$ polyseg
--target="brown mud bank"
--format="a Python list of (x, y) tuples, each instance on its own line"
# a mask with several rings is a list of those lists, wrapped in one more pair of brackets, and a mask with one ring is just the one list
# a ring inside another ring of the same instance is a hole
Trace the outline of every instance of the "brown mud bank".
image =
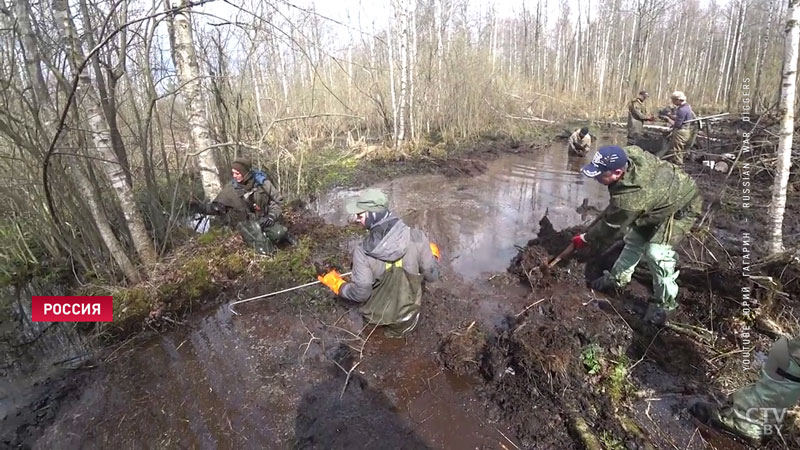
[[(765, 206), (769, 201), (771, 179), (758, 155), (732, 167), (730, 174), (712, 169), (701, 161), (714, 159), (713, 154), (737, 150), (729, 146), (707, 148), (684, 167), (696, 180), (705, 198), (704, 216), (680, 246), (680, 310), (670, 326), (659, 329), (641, 323), (639, 319), (649, 295), (651, 281), (644, 263), (637, 269), (634, 282), (622, 292), (606, 297), (586, 289), (586, 282), (612, 266), (621, 248), (621, 242), (599, 256), (582, 250), (548, 271), (541, 266), (565, 249), (573, 235), (586, 230), (582, 225), (556, 231), (549, 221), (541, 220), (538, 235), (517, 253), (507, 270), (531, 288), (531, 308), (508, 318), (504, 326), (493, 329), (471, 330), (469, 335), (452, 335), (443, 341), (444, 366), (453, 370), (469, 368), (483, 380), (483, 396), (497, 416), (508, 422), (525, 448), (742, 448), (742, 444), (700, 427), (692, 420), (686, 409), (698, 399), (722, 401), (731, 392), (754, 381), (775, 338), (782, 335), (795, 336), (800, 332), (797, 314), (800, 303), (800, 270), (796, 249), (800, 214), (796, 214), (799, 199), (790, 193), (784, 225), (785, 242), (790, 250), (773, 258), (764, 256), (768, 224)], [(783, 435), (765, 448), (800, 448), (800, 417), (795, 410), (784, 424)]]

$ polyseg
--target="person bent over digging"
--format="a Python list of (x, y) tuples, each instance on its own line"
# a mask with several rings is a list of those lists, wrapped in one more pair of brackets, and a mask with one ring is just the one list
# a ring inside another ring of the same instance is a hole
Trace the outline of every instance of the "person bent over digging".
[(439, 279), (439, 250), (435, 243), (430, 242), (423, 231), (411, 228), (388, 210), (388, 197), (379, 190), (371, 189), (363, 192), (361, 196), (346, 205), (347, 212), (354, 215), (356, 221), (369, 230), (368, 236), (354, 249), (351, 281), (345, 281), (335, 269), (317, 278), (336, 294), (348, 300), (361, 303), (359, 310), (369, 324), (387, 326), (385, 334), (390, 337), (401, 337), (415, 328), (419, 318), (423, 281), (431, 282)]
[(280, 222), (283, 201), (279, 191), (265, 173), (253, 168), (249, 158), (236, 158), (232, 164), (232, 182), (226, 185), (213, 201), (209, 203), (191, 202), (189, 206), (192, 212), (213, 215), (223, 216), (227, 224), (236, 227), (246, 244), (253, 247), (258, 253), (266, 255), (274, 253), (276, 243), (284, 242), (294, 245), (298, 242)]
[(674, 164), (664, 161), (636, 146), (606, 146), (598, 149), (590, 163), (583, 167), (582, 174), (608, 186), (610, 197), (609, 204), (600, 217), (587, 232), (573, 237), (572, 242), (577, 250), (589, 244), (598, 249), (607, 247), (611, 237), (625, 231), (624, 248), (612, 268), (590, 284), (593, 289), (605, 291), (624, 288), (630, 281), (636, 267), (643, 257), (647, 261), (653, 280), (653, 293), (643, 318), (647, 322), (663, 326), (677, 307), (677, 255), (674, 248), (690, 230), (700, 214), (702, 207), (702, 199), (692, 178)]
[(694, 404), (689, 410), (692, 415), (711, 428), (733, 435), (753, 445), (763, 444), (778, 433), (788, 411), (800, 403), (800, 335), (790, 339), (784, 337), (775, 342), (762, 369), (760, 378), (753, 384), (742, 388), (731, 394), (725, 405), (721, 406), (702, 401)]

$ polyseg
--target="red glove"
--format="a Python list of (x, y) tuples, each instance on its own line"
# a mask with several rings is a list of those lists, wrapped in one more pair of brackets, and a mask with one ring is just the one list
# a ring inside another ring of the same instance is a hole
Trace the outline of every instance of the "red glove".
[(430, 242), (430, 248), (433, 255), (437, 260), (437, 261), (441, 259), (440, 251), (436, 243)]
[(575, 249), (580, 249), (586, 246), (587, 245), (587, 241), (585, 239), (585, 232), (584, 234), (580, 234), (573, 237), (572, 239), (572, 243)]
[(317, 277), (320, 282), (331, 289), (338, 296), (342, 285), (345, 284), (345, 280), (344, 280), (335, 268), (324, 275), (318, 275)]

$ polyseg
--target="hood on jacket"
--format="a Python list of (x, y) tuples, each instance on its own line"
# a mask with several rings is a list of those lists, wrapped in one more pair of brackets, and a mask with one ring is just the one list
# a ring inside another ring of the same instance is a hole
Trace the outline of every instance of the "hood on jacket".
[(382, 261), (392, 262), (400, 259), (405, 255), (410, 241), (411, 229), (401, 220), (390, 213), (384, 219), (372, 226), (368, 235), (362, 245), (367, 255)]

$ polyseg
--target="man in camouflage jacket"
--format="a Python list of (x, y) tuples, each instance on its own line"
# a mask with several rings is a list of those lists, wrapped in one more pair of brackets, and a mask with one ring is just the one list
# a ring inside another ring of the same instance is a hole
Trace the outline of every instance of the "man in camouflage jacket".
[(589, 244), (596, 248), (603, 248), (610, 244), (609, 239), (623, 231), (625, 245), (618, 259), (610, 271), (591, 283), (592, 288), (599, 290), (620, 289), (629, 283), (636, 267), (642, 258), (646, 260), (653, 278), (653, 294), (644, 317), (647, 322), (663, 325), (672, 311), (677, 308), (677, 255), (674, 248), (684, 237), (699, 217), (702, 207), (702, 200), (693, 179), (675, 165), (660, 159), (636, 146), (607, 146), (599, 148), (591, 162), (582, 169), (582, 173), (608, 186), (610, 197), (609, 204), (598, 221), (585, 233), (572, 238), (576, 249)]
[(636, 145), (643, 134), (644, 121), (653, 121), (654, 117), (648, 114), (647, 110), (644, 104), (649, 95), (645, 90), (641, 90), (636, 98), (629, 102), (628, 107), (627, 138), (627, 145)]
[(287, 228), (279, 222), (281, 216), (283, 199), (279, 191), (267, 176), (259, 170), (254, 170), (249, 158), (238, 158), (233, 161), (231, 171), (233, 179), (231, 183), (227, 184), (212, 202), (207, 204), (192, 203), (190, 206), (193, 211), (205, 214), (223, 216), (227, 224), (237, 228), (246, 243), (262, 254), (271, 254), (274, 250), (274, 244), (284, 241), (295, 244), (296, 240), (289, 234)]

